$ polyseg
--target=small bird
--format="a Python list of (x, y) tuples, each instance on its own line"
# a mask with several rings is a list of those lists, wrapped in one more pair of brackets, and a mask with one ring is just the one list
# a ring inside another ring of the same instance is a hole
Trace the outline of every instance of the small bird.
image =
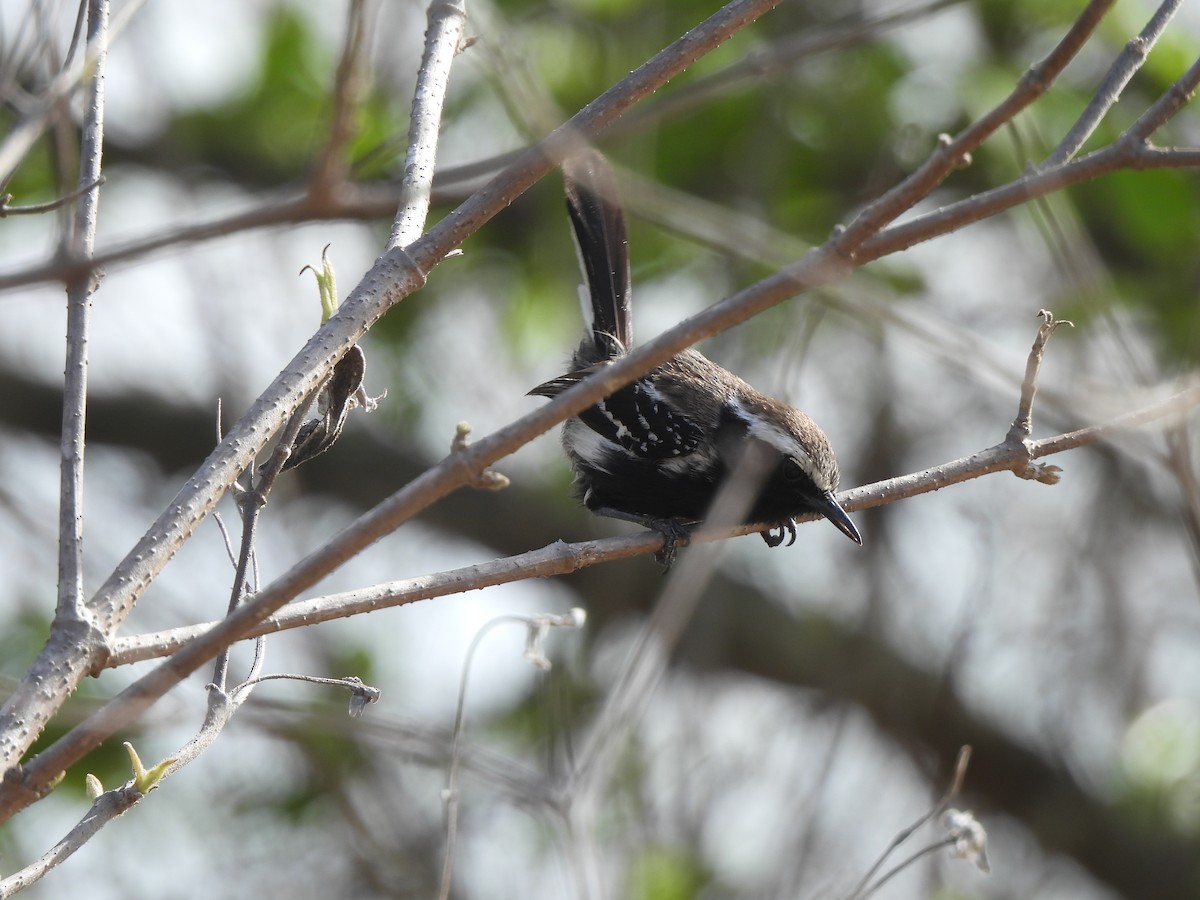
[[(565, 422), (561, 440), (574, 469), (577, 494), (592, 513), (640, 523), (665, 535), (659, 560), (669, 568), (677, 541), (704, 518), (719, 488), (752, 442), (757, 443), (768, 459), (766, 474), (744, 520), (770, 526), (761, 534), (770, 547), (795, 541), (795, 516), (820, 513), (856, 543), (863, 543), (857, 529), (834, 496), (841, 474), (828, 438), (809, 416), (767, 396), (693, 349), (688, 349)], [(626, 354), (632, 345), (631, 284), (626, 226), (611, 169), (597, 151), (586, 151), (562, 162), (566, 202), (584, 278), (580, 299), (590, 326), (572, 359), (572, 371), (532, 389), (529, 393), (552, 398)]]

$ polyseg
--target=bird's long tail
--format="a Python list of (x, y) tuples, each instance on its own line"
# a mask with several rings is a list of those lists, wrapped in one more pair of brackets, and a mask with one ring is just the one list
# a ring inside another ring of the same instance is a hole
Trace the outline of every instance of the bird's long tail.
[(585, 278), (583, 302), (585, 319), (590, 319), (593, 336), (597, 348), (607, 359), (622, 354), (632, 346), (632, 327), (630, 311), (631, 280), (626, 225), (611, 168), (598, 152), (589, 150), (565, 160), (562, 165), (566, 199), (581, 267)]

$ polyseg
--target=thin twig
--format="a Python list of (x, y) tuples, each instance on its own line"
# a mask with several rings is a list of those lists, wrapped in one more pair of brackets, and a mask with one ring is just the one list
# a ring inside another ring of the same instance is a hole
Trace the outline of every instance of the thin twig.
[[(83, 506), (89, 324), (92, 293), (97, 281), (90, 275), (73, 280), (67, 287), (66, 356), (60, 448), (62, 463), (59, 512), (58, 599), (55, 622), (87, 627), (88, 618), (83, 606)], [(107, 58), (108, 0), (91, 0), (88, 5), (87, 20), (88, 44), (95, 54), (80, 148), (79, 196), (73, 223), (65, 239), (66, 254), (77, 259), (88, 259), (94, 248), (98, 211), (104, 129), (104, 82)]]
[(310, 195), (329, 197), (347, 180), (349, 169), (347, 146), (354, 133), (356, 119), (363, 97), (364, 80), (362, 67), (366, 20), (365, 11), (365, 0), (353, 0), (348, 4), (346, 32), (335, 76), (330, 122), (325, 142), (314, 164), (308, 187)]
[(921, 167), (862, 211), (840, 234), (843, 252), (856, 253), (860, 245), (925, 197), (953, 171), (969, 162), (971, 153), (993, 133), (1043, 94), (1083, 46), (1115, 0), (1092, 0), (1049, 54), (1028, 70), (1008, 97), (953, 138), (944, 137), (936, 150)]
[(448, 900), (452, 881), (457, 838), (458, 798), (458, 778), (462, 736), (465, 720), (465, 706), (469, 677), (475, 653), (484, 637), (499, 625), (524, 622), (521, 616), (509, 615), (492, 619), (480, 628), (473, 637), (465, 654), (460, 678), (452, 736), (446, 786), (443, 791), (446, 808), (446, 842), (438, 896), (439, 900)]
[(864, 900), (874, 894), (895, 876), (921, 858), (944, 848), (954, 846), (955, 840), (952, 836), (938, 840), (914, 852), (885, 873), (873, 884), (859, 892), (852, 895), (852, 900)]
[(580, 628), (584, 622), (583, 611), (575, 609), (564, 615), (545, 614), (530, 616), (508, 615), (496, 617), (485, 624), (474, 635), (465, 655), (459, 683), (446, 786), (443, 791), (446, 807), (446, 845), (439, 891), (439, 900), (447, 900), (450, 896), (457, 839), (459, 781), (462, 741), (465, 724), (465, 707), (468, 682), (474, 656), (484, 637), (497, 627), (506, 624), (521, 624), (528, 630), (525, 658), (544, 671), (551, 666), (538, 644), (550, 628)]
[[(1057, 168), (1032, 172), (1009, 183), (946, 205), (936, 210), (887, 227), (872, 237), (865, 239), (855, 252), (856, 261), (865, 263), (993, 216), (1066, 187), (1092, 180), (1123, 169), (1134, 169), (1200, 167), (1200, 150), (1166, 150), (1149, 146), (1131, 138), (1132, 132), (1128, 132), (1118, 142), (1073, 160)], [(1174, 94), (1174, 86), (1167, 96)]]
[(1129, 141), (1146, 141), (1174, 116), (1190, 99), (1200, 84), (1200, 58), (1198, 58), (1176, 82), (1130, 126), (1123, 139)]
[(1119, 98), (1125, 87), (1145, 61), (1149, 53), (1181, 4), (1183, 0), (1164, 0), (1140, 34), (1129, 41), (1113, 63), (1098, 89), (1078, 119), (1057, 147), (1038, 168), (1042, 169), (1051, 168), (1062, 164), (1073, 158)]
[(74, 828), (36, 861), (16, 872), (0, 880), (0, 897), (10, 897), (39, 881), (47, 874), (82, 847), (106, 824), (121, 815), (143, 798), (140, 792), (128, 787), (105, 792), (94, 800), (87, 812)]
[(1068, 320), (1056, 320), (1050, 311), (1043, 309), (1037, 313), (1043, 320), (1032, 346), (1027, 360), (1025, 376), (1022, 384), (1018, 412), (1010, 429), (1009, 436), (1016, 440), (1026, 440), (1032, 433), (1032, 409), (1037, 389), (1037, 380), (1044, 355), (1046, 343), (1057, 328), (1065, 324), (1073, 327), (1074, 323)]
[(379, 689), (363, 683), (361, 679), (355, 676), (336, 678), (290, 673), (279, 673), (268, 675), (254, 675), (238, 685), (232, 693), (236, 699), (263, 682), (282, 680), (336, 687), (349, 691), (352, 695), (351, 714), (357, 715), (356, 709), (362, 704), (377, 702), (381, 694)]
[(13, 198), (11, 194), (0, 195), (0, 218), (15, 215), (27, 215), (38, 214), (54, 210), (64, 206), (78, 199), (85, 194), (102, 185), (105, 181), (104, 176), (100, 174), (93, 183), (83, 185), (70, 192), (50, 201), (44, 203), (15, 206), (8, 205)]
[(428, 7), (426, 40), (413, 100), (400, 203), (386, 247), (390, 250), (407, 246), (420, 236), (428, 214), (436, 157), (437, 141), (452, 62), (462, 43), (466, 19), (465, 0), (433, 0)]
[[(276, 449), (264, 467), (256, 483), (253, 463), (245, 473), (245, 487), (239, 497), (239, 508), (242, 514), (242, 537), (235, 565), (235, 573), (227, 613), (231, 615), (251, 589), (250, 573), (253, 562), (260, 513), (288, 457), (288, 450), (295, 440), (313, 400), (312, 396), (296, 410), (281, 434)], [(225, 691), (230, 647), (225, 647), (215, 658), (212, 682), (216, 689), (212, 694)], [(264, 646), (260, 638), (255, 655), (255, 668), (261, 668), (263, 659)], [(253, 583), (255, 591), (259, 586), (255, 572)]]
[[(960, 793), (964, 782), (972, 751), (970, 745), (964, 745), (959, 750), (952, 779), (948, 787), (937, 804), (909, 826), (897, 833), (884, 851), (847, 897), (851, 900), (858, 900), (873, 892), (894, 874), (931, 849), (926, 848), (903, 862), (888, 873), (867, 891), (867, 886), (871, 881), (890, 855), (921, 827), (944, 812)], [(934, 845), (933, 849), (954, 842), (950, 841)]]

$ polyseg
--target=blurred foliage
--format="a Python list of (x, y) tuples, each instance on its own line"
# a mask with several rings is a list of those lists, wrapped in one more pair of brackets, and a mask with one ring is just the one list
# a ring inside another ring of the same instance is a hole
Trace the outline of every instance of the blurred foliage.
[[(260, 66), (252, 82), (233, 100), (215, 107), (184, 112), (171, 123), (168, 142), (178, 162), (209, 166), (253, 187), (304, 177), (321, 146), (331, 109), (330, 74), (336, 60), (332, 35), (317, 35), (299, 12), (284, 4), (276, 4), (266, 22)], [(390, 98), (373, 91), (361, 106), (349, 155), (351, 159), (365, 158), (358, 172), (367, 177), (385, 173), (394, 162), (393, 155), (380, 150), (405, 122), (392, 115)]]
[[(752, 77), (730, 77), (728, 68), (810, 30), (877, 16), (876, 3), (785, 3), (638, 107), (644, 123), (604, 145), (615, 162), (639, 176), (748, 215), (802, 241), (817, 242), (923, 161), (941, 133), (961, 127), (1003, 97), (1081, 9), (1079, 0), (990, 0), (952, 5), (946, 15), (973, 52), (946, 69), (927, 70), (946, 47), (915, 46), (908, 28), (902, 34), (865, 27), (858, 41), (831, 54), (813, 50)], [(521, 378), (534, 362), (567, 357), (578, 338), (577, 275), (558, 179), (551, 175), (464, 243), (464, 256), (441, 265), (422, 293), (401, 303), (372, 329), (367, 388), (386, 378), (389, 400), (380, 416), (409, 426), (440, 399), (437, 383), (475, 348), (431, 365), (426, 345), (435, 315), (481, 320)], [(578, 109), (716, 8), (714, 3), (645, 4), (627, 0), (497, 0), (452, 77), (446, 131), (460, 128), (476, 162), (511, 151), (538, 115), (518, 89), (519, 75), (538, 85), (563, 117)], [(1200, 184), (1192, 172), (1121, 173), (1071, 189), (1042, 208), (1017, 209), (1004, 218), (1039, 223), (1043, 239), (1064, 253), (1076, 239), (1095, 249), (1110, 275), (1103, 288), (1081, 284), (1055, 311), (1080, 320), (1122, 306), (1148, 331), (1169, 367), (1200, 360), (1200, 276), (1194, 244), (1200, 229)], [(195, 174), (249, 192), (303, 181), (322, 148), (341, 33), (322, 33), (298, 4), (271, 3), (253, 76), (232, 98), (210, 107), (175, 110), (162, 132), (112, 153), (109, 178), (120, 179), (123, 165), (159, 160), (181, 179)], [(249, 789), (235, 805), (269, 806), (293, 823), (335, 816), (351, 785), (370, 784), (382, 756), (331, 710), (346, 703), (319, 690), (288, 710), (286, 737), (299, 773), (286, 785)], [(1049, 152), (1092, 95), (1098, 76), (1142, 22), (1143, 8), (1119, 4), (1102, 29), (1108, 43), (1089, 49), (1055, 88), (976, 153), (971, 167), (952, 174), (935, 199), (946, 203), (1004, 183)], [(636, 290), (648, 292), (678, 278), (702, 285), (706, 303), (767, 273), (767, 264), (735, 255), (736, 232), (718, 249), (644, 218), (633, 218), (629, 230)], [(1195, 829), (1196, 765), (1180, 768), (1175, 756), (1184, 738), (1195, 743), (1194, 723), (1170, 721), (1134, 733), (1121, 800), (1147, 824), (1168, 820)], [(548, 756), (567, 743), (596, 703), (594, 679), (558, 664), (523, 701), (471, 729)], [(393, 189), (410, 100), (380, 79), (368, 90), (348, 153), (356, 179)], [(625, 872), (624, 896), (667, 900), (719, 894), (718, 878), (687, 848), (648, 840)], [(725, 339), (751, 359), (768, 359), (781, 344), (800, 359), (817, 329), (841, 318), (814, 304), (774, 309)], [(1088, 147), (1110, 140), (1190, 62), (1196, 49), (1188, 36), (1170, 31)], [(649, 792), (651, 749), (634, 737), (622, 756), (609, 801), (635, 809)], [(885, 287), (885, 303), (916, 299), (925, 288), (920, 270), (902, 258), (872, 267), (857, 278)], [(6, 675), (20, 673), (47, 631), (45, 619), (25, 615), (0, 634)], [(94, 772), (109, 788), (128, 779), (128, 760), (117, 740), (80, 762), (60, 789), (83, 796), (83, 772)], [(24, 203), (54, 195), (51, 144), (45, 139), (7, 187)], [(371, 680), (374, 659), (366, 648), (326, 646), (317, 669)], [(59, 737), (103, 696), (88, 680), (63, 717), (45, 731), (38, 748)], [(654, 115), (677, 91), (707, 86), (712, 92), (701, 106)], [(557, 496), (568, 505), (566, 466), (559, 463)], [(374, 67), (392, 50), (385, 38), (372, 47)], [(609, 596), (632, 606), (651, 588)], [(494, 123), (508, 112), (514, 120), (499, 139)], [(149, 756), (136, 731), (122, 735)], [(12, 111), (1, 108), (0, 131), (12, 123)], [(590, 570), (576, 578), (600, 579), (609, 574)], [(416, 428), (395, 428), (397, 444)], [(415, 70), (415, 58), (395, 67)]]
[[(961, 127), (1009, 91), (1027, 66), (1080, 10), (1077, 2), (991, 1), (953, 5), (948, 13), (984, 48), (936, 99), (949, 105), (930, 117), (937, 130), (902, 118), (900, 97), (922, 92), (921, 57), (867, 24), (857, 44), (833, 54), (808, 53), (769, 75), (718, 86), (701, 110), (672, 115), (608, 148), (615, 161), (672, 187), (752, 215), (810, 242), (819, 242), (840, 222), (906, 174), (932, 147), (938, 130)], [(180, 110), (146, 153), (255, 187), (302, 180), (319, 152), (330, 109), (329, 90), (341, 35), (319, 33), (298, 9), (282, 2), (271, 6), (255, 76), (233, 99), (212, 108)], [(501, 36), (485, 32), (472, 60), (486, 77), (452, 82), (449, 115), (472, 115), (491, 94), (519, 113), (521, 97), (509, 91), (505, 65), (518, 66), (552, 98), (564, 115), (587, 102), (709, 11), (700, 4), (679, 3), (650, 8), (621, 0), (552, 3), (504, 0), (496, 6), (511, 28)], [(1188, 173), (1161, 172), (1116, 174), (1068, 192), (1120, 289), (1117, 299), (1155, 329), (1165, 357), (1181, 364), (1200, 359), (1200, 328), (1195, 297), (1200, 280), (1191, 248), (1198, 226), (1200, 187)], [(566, 239), (559, 190), (551, 177), (468, 242), (466, 256), (425, 288), (433, 300), (466, 284), (491, 283), (505, 342), (516, 359), (537, 357), (556, 345), (564, 357), (574, 343), (575, 307), (561, 300), (574, 294), (575, 264)], [(942, 192), (961, 197), (1005, 182), (1048, 151), (1085, 104), (1107, 59), (1091, 47), (1055, 88), (1016, 121), (1008, 139), (998, 134), (975, 154), (975, 164), (950, 178)], [(845, 25), (854, 15), (872, 21), (872, 5), (786, 4), (675, 80), (673, 90), (721, 80), (730, 66), (808, 29)], [(408, 101), (373, 83), (358, 115), (350, 156), (358, 161), (355, 178), (387, 177), (401, 156)], [(1180, 72), (1194, 47), (1179, 33), (1169, 32), (1089, 147), (1110, 139)], [(636, 221), (631, 225), (637, 281), (680, 270), (708, 252)], [(376, 328), (373, 336), (403, 351), (433, 302), (401, 303)], [(42, 151), (19, 170), (11, 188), (25, 198), (50, 195), (48, 155)], [(1113, 55), (1139, 22), (1140, 11), (1118, 9), (1102, 28)], [(481, 145), (480, 158), (512, 148)], [(762, 273), (751, 267), (738, 273), (748, 281)], [(917, 278), (903, 290), (920, 290)]]
[(701, 868), (695, 858), (677, 849), (658, 846), (652, 846), (644, 848), (630, 866), (628, 889), (622, 894), (632, 900), (688, 900), (702, 896), (712, 876)]

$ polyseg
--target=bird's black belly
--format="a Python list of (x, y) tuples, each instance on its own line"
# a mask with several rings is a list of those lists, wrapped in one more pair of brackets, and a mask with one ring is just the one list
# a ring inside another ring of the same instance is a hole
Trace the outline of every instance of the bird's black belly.
[[(606, 468), (598, 468), (576, 458), (576, 491), (590, 510), (610, 509), (641, 517), (695, 521), (703, 520), (727, 472), (723, 465), (715, 468), (709, 477), (671, 472), (655, 462), (613, 453), (606, 461)], [(813, 503), (807, 501), (806, 493), (795, 491), (774, 473), (765, 482), (744, 518), (745, 523), (776, 523), (821, 510)], [(811, 492), (815, 497), (817, 492), (814, 485)]]
[(707, 511), (719, 484), (719, 479), (680, 475), (666, 472), (653, 462), (624, 457), (611, 460), (606, 469), (598, 469), (578, 460), (576, 487), (578, 494), (588, 508), (594, 510), (609, 509), (644, 517), (693, 521), (700, 521)]

